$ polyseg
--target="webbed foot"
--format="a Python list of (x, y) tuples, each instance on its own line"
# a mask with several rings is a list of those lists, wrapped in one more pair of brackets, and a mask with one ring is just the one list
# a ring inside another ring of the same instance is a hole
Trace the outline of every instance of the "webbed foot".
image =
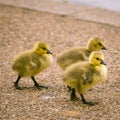
[(14, 87), (18, 90), (23, 90), (23, 88), (19, 86), (15, 83), (14, 82)]
[(38, 85), (40, 84), (35, 84), (34, 86), (38, 89), (42, 89), (43, 88), (48, 89), (48, 86)]

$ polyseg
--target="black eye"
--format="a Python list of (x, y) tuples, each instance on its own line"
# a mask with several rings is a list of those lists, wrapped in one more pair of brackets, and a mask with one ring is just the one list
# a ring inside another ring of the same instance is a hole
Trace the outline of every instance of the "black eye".
[(99, 43), (100, 46), (103, 46), (101, 45), (103, 44)]
[(46, 48), (41, 48), (44, 50), (46, 50)]
[(100, 60), (97, 56), (96, 60)]

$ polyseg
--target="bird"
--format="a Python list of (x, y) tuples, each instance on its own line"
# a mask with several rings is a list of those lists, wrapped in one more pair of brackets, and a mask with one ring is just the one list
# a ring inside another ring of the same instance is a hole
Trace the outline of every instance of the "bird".
[(63, 82), (67, 85), (71, 87), (70, 99), (73, 100), (79, 99), (76, 95), (76, 90), (79, 93), (82, 99), (82, 102), (85, 104), (91, 105), (95, 105), (96, 103), (91, 101), (87, 101), (84, 96), (83, 94), (87, 92), (89, 90), (94, 86), (103, 81), (106, 80), (107, 76), (107, 70), (106, 63), (104, 61), (104, 56), (102, 52), (100, 51), (95, 51), (90, 54), (89, 59), (88, 61), (82, 61), (75, 63), (71, 65), (64, 71), (63, 78)]
[(53, 57), (51, 51), (49, 50), (49, 46), (47, 45), (48, 44), (42, 41), (38, 41), (34, 46), (32, 50), (27, 50), (20, 53), (13, 59), (12, 67), (13, 71), (15, 71), (18, 75), (17, 79), (14, 83), (14, 87), (19, 90), (20, 90), (24, 89), (18, 85), (19, 81), (22, 77), (28, 77), (30, 76), (34, 83), (34, 86), (39, 89), (44, 88), (48, 88), (47, 86), (39, 85), (36, 80), (34, 76), (39, 73), (41, 72), (48, 67), (53, 63)]
[(89, 56), (91, 53), (91, 52), (95, 51), (106, 50), (106, 47), (104, 46), (104, 42), (101, 38), (95, 37), (91, 37), (88, 41), (88, 42), (86, 47), (71, 47), (71, 48), (60, 53), (57, 57), (56, 61), (58, 65), (63, 71), (70, 65), (79, 61), (81, 61), (88, 60)]

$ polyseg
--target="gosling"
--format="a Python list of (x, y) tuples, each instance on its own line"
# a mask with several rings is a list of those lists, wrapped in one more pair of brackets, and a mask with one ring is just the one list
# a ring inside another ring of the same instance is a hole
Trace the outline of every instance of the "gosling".
[(96, 52), (92, 52), (89, 58), (89, 61), (84, 61), (78, 62), (74, 64), (73, 64), (67, 68), (64, 72), (64, 76), (63, 80), (65, 84), (71, 87), (71, 93), (70, 98), (71, 100), (75, 100), (79, 98), (77, 97), (75, 92), (77, 91), (80, 95), (84, 104), (86, 104), (93, 105), (97, 103), (91, 102), (86, 101), (86, 100), (83, 95), (85, 93), (94, 86), (98, 83), (104, 81), (106, 79), (107, 73), (107, 69), (105, 65), (106, 65), (104, 61), (104, 57), (102, 53), (97, 51)]
[(88, 60), (89, 56), (91, 53), (91, 52), (95, 51), (106, 50), (105, 46), (104, 45), (104, 41), (102, 39), (94, 37), (93, 37), (91, 38), (90, 38), (87, 44), (87, 47), (85, 48), (77, 47), (73, 47), (68, 50), (64, 52), (59, 54), (57, 57), (57, 61), (56, 61), (58, 65), (59, 65), (61, 69), (65, 70), (68, 66), (79, 61), (81, 61)]
[(44, 88), (48, 88), (47, 86), (39, 85), (36, 81), (34, 75), (35, 75), (39, 73), (45, 69), (52, 64), (53, 60), (53, 58), (51, 54), (52, 54), (49, 50), (49, 49), (48, 45), (44, 42), (37, 42), (34, 46), (33, 50), (25, 51), (21, 53), (17, 56), (16, 56), (14, 60), (13, 59), (12, 69), (18, 73), (18, 76), (16, 82), (15, 80), (14, 87), (19, 90), (24, 89), (18, 85), (19, 79), (20, 81), (21, 77), (24, 77), (31, 76), (31, 78), (33, 81), (34, 82), (34, 86), (39, 89)]

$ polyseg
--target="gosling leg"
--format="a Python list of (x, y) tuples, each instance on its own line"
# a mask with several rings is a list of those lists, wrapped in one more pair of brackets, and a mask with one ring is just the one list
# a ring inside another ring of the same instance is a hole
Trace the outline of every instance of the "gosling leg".
[(76, 96), (75, 89), (73, 88), (71, 88), (71, 91), (70, 100), (75, 101), (75, 100), (79, 100), (80, 99)]
[(84, 104), (89, 104), (87, 105), (94, 106), (96, 104), (98, 103), (96, 102), (90, 102), (92, 101), (88, 102), (87, 102), (83, 95), (84, 94), (80, 94), (81, 97)]
[(40, 88), (44, 88), (48, 89), (48, 87), (47, 86), (39, 85), (36, 81), (34, 77), (35, 76), (31, 76), (32, 81), (33, 79), (34, 85), (35, 86), (37, 87), (35, 88), (42, 89)]
[(22, 89), (19, 85), (18, 87), (18, 83), (21, 78), (21, 76), (19, 74), (18, 77), (16, 81), (14, 83), (14, 87), (19, 90), (23, 90)]

